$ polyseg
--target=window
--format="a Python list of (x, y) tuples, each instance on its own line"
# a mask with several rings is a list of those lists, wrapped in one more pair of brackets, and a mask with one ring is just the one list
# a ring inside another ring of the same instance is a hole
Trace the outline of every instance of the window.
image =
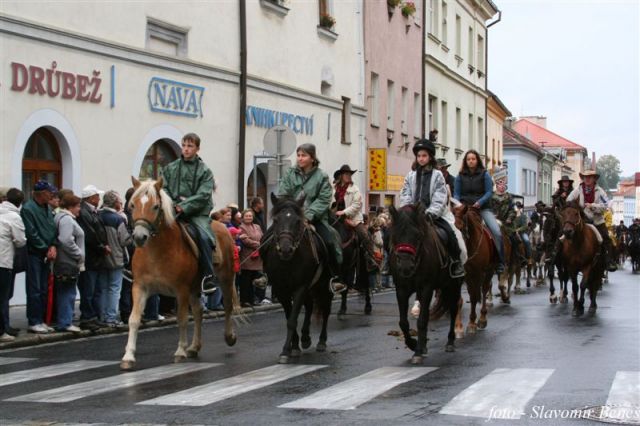
[(40, 127), (29, 137), (24, 151), (22, 165), (22, 190), (25, 195), (25, 199), (30, 199), (33, 188), (35, 184), (38, 180), (45, 180), (50, 183), (59, 188), (62, 182), (62, 168), (60, 150), (55, 136), (50, 130), (44, 127)]
[(477, 69), (480, 71), (484, 72), (484, 63), (485, 59), (484, 54), (484, 40), (482, 36), (478, 35), (477, 42)]
[(439, 12), (438, 8), (440, 0), (429, 0), (429, 17), (430, 21), (429, 32), (435, 36), (437, 36), (438, 29), (439, 23)]
[(485, 154), (486, 155), (485, 149), (484, 138), (484, 127), (483, 118), (479, 117), (478, 116), (477, 127), (477, 131), (478, 137), (477, 142), (478, 146), (478, 150), (481, 154)]
[(163, 169), (171, 162), (177, 159), (178, 157), (173, 141), (169, 139), (159, 139), (150, 147), (145, 155), (140, 171), (139, 176), (140, 180), (151, 179), (157, 180), (161, 174)]
[(442, 4), (442, 27), (441, 38), (442, 42), (446, 47), (448, 39), (447, 34), (447, 3), (443, 1)]
[(351, 103), (350, 98), (342, 96), (343, 104), (342, 114), (341, 137), (341, 143), (346, 144), (351, 144)]
[(455, 54), (459, 56), (460, 57), (462, 56), (461, 49), (461, 41), (462, 33), (461, 35), (462, 28), (461, 17), (458, 15), (456, 15), (456, 23), (455, 21), (456, 29), (455, 50)]
[(439, 141), (441, 145), (447, 145), (448, 141), (448, 106), (446, 101), (441, 101), (441, 122), (439, 136)]
[(528, 196), (537, 196), (537, 172), (529, 169), (522, 169), (522, 189), (521, 191), (523, 195)]
[(473, 56), (474, 58), (473, 51), (473, 44), (474, 40), (473, 35), (473, 28), (469, 26), (468, 33), (468, 62), (470, 66), (473, 66)]
[(319, 0), (319, 20), (320, 26), (324, 26), (328, 27), (330, 26), (323, 25), (322, 22), (322, 17), (324, 16), (328, 16), (333, 17), (333, 4), (332, 0)]
[(187, 57), (187, 37), (188, 29), (180, 27), (150, 18), (147, 21), (146, 46), (147, 49), (170, 56), (174, 56)]
[(379, 78), (377, 74), (372, 72), (371, 75), (371, 87), (370, 104), (370, 108), (371, 116), (370, 114), (371, 125), (378, 127), (379, 125)]
[(427, 133), (437, 128), (437, 99), (435, 96), (429, 95), (428, 100), (428, 129)]
[(476, 149), (474, 143), (474, 124), (473, 115), (469, 113), (468, 118), (468, 143), (469, 149)]
[(330, 97), (331, 95), (331, 84), (328, 82), (323, 80), (321, 83), (321, 94), (324, 96)]
[(421, 97), (419, 93), (414, 93), (414, 137), (420, 138), (422, 134), (422, 119), (421, 121), (422, 114)]
[(462, 145), (462, 140), (461, 119), (461, 109), (456, 107), (456, 118), (455, 116), (456, 124), (455, 122), (456, 130), (456, 149), (461, 149)]
[(388, 79), (387, 84), (387, 129), (394, 130), (394, 119), (395, 93), (394, 82)]
[(407, 135), (408, 133), (408, 90), (406, 87), (401, 87), (402, 115), (401, 130), (402, 134)]

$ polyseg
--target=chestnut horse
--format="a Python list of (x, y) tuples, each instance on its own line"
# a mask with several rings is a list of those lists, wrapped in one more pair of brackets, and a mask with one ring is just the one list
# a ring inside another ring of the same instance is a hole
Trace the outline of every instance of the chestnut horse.
[[(135, 190), (129, 205), (132, 213), (134, 243), (137, 247), (132, 260), (133, 283), (132, 288), (133, 307), (129, 320), (129, 334), (125, 352), (120, 365), (121, 370), (132, 370), (135, 366), (135, 359), (137, 336), (141, 318), (148, 297), (157, 293), (174, 297), (177, 301), (177, 320), (179, 328), (179, 340), (178, 347), (174, 355), (174, 363), (197, 357), (202, 345), (202, 308), (199, 298), (201, 288), (198, 261), (179, 225), (175, 221), (172, 201), (162, 188), (163, 180), (141, 182), (132, 177)], [(234, 243), (224, 224), (215, 221), (210, 225), (216, 237), (223, 261), (215, 266), (220, 282), (225, 302), (225, 339), (230, 347), (236, 343), (236, 337), (231, 318), (233, 313), (239, 313), (240, 309), (234, 286), (233, 255)], [(194, 316), (194, 333), (191, 345), (187, 347), (187, 330), (189, 306)]]
[[(456, 226), (462, 233), (469, 253), (469, 257), (465, 265), (465, 279), (470, 299), (470, 316), (466, 331), (471, 334), (476, 332), (477, 328), (484, 329), (487, 325), (487, 296), (491, 293), (492, 279), (493, 275), (499, 261), (498, 254), (494, 244), (483, 224), (478, 210), (470, 206), (461, 205), (453, 209)], [(462, 338), (464, 334), (462, 318), (462, 311), (463, 301), (460, 297), (456, 321), (456, 338)], [(480, 318), (476, 325), (476, 307), (477, 303), (481, 303)]]
[[(573, 298), (574, 302), (573, 315), (578, 316), (584, 314), (584, 295), (587, 288), (589, 289), (590, 301), (589, 313), (594, 314), (597, 308), (596, 297), (604, 270), (604, 260), (601, 250), (601, 244), (598, 238), (598, 231), (585, 224), (583, 213), (576, 203), (570, 203), (561, 211), (562, 223), (562, 231), (564, 238), (561, 248), (562, 263), (572, 282)], [(578, 299), (578, 272), (582, 272), (582, 279), (580, 283), (580, 295)]]

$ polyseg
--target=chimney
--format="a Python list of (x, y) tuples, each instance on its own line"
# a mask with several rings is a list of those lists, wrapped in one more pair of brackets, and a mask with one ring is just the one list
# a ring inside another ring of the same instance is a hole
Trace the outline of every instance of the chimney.
[(547, 127), (547, 117), (545, 116), (524, 116), (520, 118), (522, 118), (534, 123), (537, 125), (546, 129)]

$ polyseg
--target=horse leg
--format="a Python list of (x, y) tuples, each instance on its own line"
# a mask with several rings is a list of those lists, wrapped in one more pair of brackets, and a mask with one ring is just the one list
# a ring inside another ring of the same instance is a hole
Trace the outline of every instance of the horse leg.
[[(549, 300), (551, 304), (555, 304), (558, 302), (558, 298), (555, 292), (554, 280), (553, 273), (550, 273), (549, 275), (550, 289), (549, 287), (550, 295)], [(560, 292), (562, 292), (562, 282), (560, 279)], [(552, 265), (551, 270), (552, 271), (553, 270), (553, 266)]]
[(338, 315), (341, 315), (346, 314), (347, 308), (347, 295), (348, 291), (343, 291), (341, 294), (341, 304), (340, 308), (338, 312)]
[(588, 312), (588, 313), (592, 315), (596, 313), (597, 307), (596, 298), (597, 296), (598, 286), (594, 284), (593, 280), (592, 279), (589, 286), (590, 306)]
[(478, 327), (481, 329), (486, 329), (488, 321), (487, 319), (488, 307), (486, 302), (487, 300), (487, 296), (490, 292), (492, 276), (492, 274), (487, 274), (482, 284), (481, 295), (481, 301), (482, 305), (480, 318), (478, 322)]
[(297, 320), (304, 301), (304, 297), (305, 287), (297, 288), (294, 294), (293, 301), (290, 311), (290, 313), (287, 317), (287, 336), (279, 359), (279, 363), (284, 364), (288, 363), (291, 355), (292, 341), (294, 337), (294, 334), (297, 335)]
[(506, 304), (510, 304), (510, 287), (512, 282), (511, 279), (511, 275), (510, 268), (508, 267), (499, 277), (499, 286), (500, 294), (502, 302)]
[(234, 346), (237, 340), (237, 337), (233, 325), (233, 321), (232, 317), (234, 312), (239, 309), (238, 298), (235, 287), (234, 280), (234, 275), (230, 273), (231, 278), (225, 279), (222, 284), (222, 288), (224, 303), (225, 318), (224, 325), (224, 333), (225, 341), (228, 346)]
[(203, 310), (201, 302), (200, 304), (200, 299), (197, 294), (191, 294), (189, 301), (194, 319), (194, 332), (192, 341), (191, 345), (187, 348), (186, 352), (188, 358), (197, 358), (202, 345), (202, 330)]
[(311, 346), (310, 329), (310, 325), (313, 309), (313, 303), (305, 303), (305, 314), (301, 331), (301, 343), (302, 349), (307, 349)]
[(469, 322), (466, 329), (466, 334), (475, 334), (477, 330), (477, 326), (476, 322), (477, 318), (476, 308), (478, 303), (480, 299), (480, 295), (482, 291), (481, 287), (481, 283), (477, 282), (474, 277), (469, 283), (467, 287), (470, 300), (470, 311)]
[(123, 358), (122, 359), (120, 365), (120, 370), (132, 370), (135, 366), (136, 361), (135, 357), (137, 341), (137, 337), (142, 315), (144, 311), (148, 295), (147, 290), (140, 285), (133, 285), (132, 290), (133, 307), (128, 322), (129, 327), (128, 340)]
[(577, 273), (571, 273), (570, 277), (572, 284), (572, 289), (574, 305), (572, 313), (574, 316), (578, 316), (582, 314), (582, 312), (580, 308), (580, 303), (578, 295), (579, 289), (579, 287), (577, 279)]
[[(396, 294), (400, 318), (399, 323), (400, 329), (402, 330), (406, 346), (411, 350), (415, 350), (417, 345), (417, 341), (410, 335), (410, 331), (408, 317), (408, 307), (410, 294), (408, 294), (409, 292), (403, 288), (397, 288)], [(421, 313), (422, 311), (425, 309), (421, 309)]]
[[(420, 365), (423, 363), (423, 359), (427, 352), (426, 343), (427, 345), (427, 331), (429, 315), (429, 309), (421, 309), (417, 322), (417, 345), (410, 363), (416, 365)], [(422, 289), (419, 299), (422, 306), (426, 307), (430, 306), (433, 294), (433, 290), (430, 288)]]
[(455, 280), (455, 282), (450, 282), (449, 286), (450, 285), (455, 285), (455, 291), (456, 292), (452, 291), (453, 295), (447, 294), (447, 300), (449, 304), (450, 325), (447, 342), (445, 349), (446, 352), (454, 352), (455, 350), (455, 322), (457, 315), (457, 310), (459, 305), (459, 301), (461, 296), (461, 280)]
[(457, 302), (458, 306), (456, 311), (455, 328), (455, 335), (456, 339), (462, 339), (464, 336), (464, 329), (462, 321), (462, 310), (464, 302), (462, 298), (463, 297), (459, 297)]
[(316, 346), (316, 352), (325, 352), (327, 347), (327, 328), (331, 307), (331, 300), (329, 295), (325, 295), (326, 299), (322, 299), (319, 303), (319, 307), (322, 311), (322, 327), (318, 343)]
[(371, 291), (368, 287), (365, 292), (365, 306), (364, 311), (365, 315), (371, 315), (372, 310), (371, 297)]
[(178, 347), (174, 355), (174, 362), (176, 363), (184, 361), (187, 356), (186, 350), (188, 339), (188, 331), (189, 299), (189, 295), (184, 294), (186, 290), (184, 290), (176, 295), (177, 303), (177, 320), (179, 331), (179, 340)]

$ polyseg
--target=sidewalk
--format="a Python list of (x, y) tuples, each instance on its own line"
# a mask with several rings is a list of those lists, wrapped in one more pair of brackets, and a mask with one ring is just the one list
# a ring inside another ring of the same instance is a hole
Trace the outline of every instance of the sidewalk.
[[(108, 327), (101, 328), (94, 331), (88, 330), (83, 330), (79, 333), (63, 332), (54, 332), (46, 334), (36, 334), (27, 332), (28, 323), (26, 316), (26, 306), (21, 305), (19, 306), (14, 306), (10, 308), (10, 323), (11, 327), (20, 329), (20, 333), (13, 342), (0, 343), (0, 350), (14, 348), (24, 347), (67, 340), (71, 340), (93, 336), (122, 333), (128, 330), (128, 325), (116, 328)], [(242, 308), (242, 314), (249, 315), (257, 313), (283, 309), (279, 303)], [(163, 321), (147, 321), (140, 325), (140, 329), (160, 327), (176, 324), (176, 316), (167, 316)], [(224, 318), (224, 311), (208, 311), (203, 314), (204, 320), (220, 318)], [(384, 294), (396, 290), (392, 288), (390, 289), (383, 289), (377, 293), (373, 293), (372, 297), (376, 294)], [(355, 292), (349, 292), (348, 299), (359, 297), (359, 293)], [(335, 296), (333, 303), (340, 303), (340, 298)], [(76, 317), (79, 317), (79, 313), (78, 304), (76, 304)], [(188, 320), (192, 321), (192, 316), (190, 315)]]

